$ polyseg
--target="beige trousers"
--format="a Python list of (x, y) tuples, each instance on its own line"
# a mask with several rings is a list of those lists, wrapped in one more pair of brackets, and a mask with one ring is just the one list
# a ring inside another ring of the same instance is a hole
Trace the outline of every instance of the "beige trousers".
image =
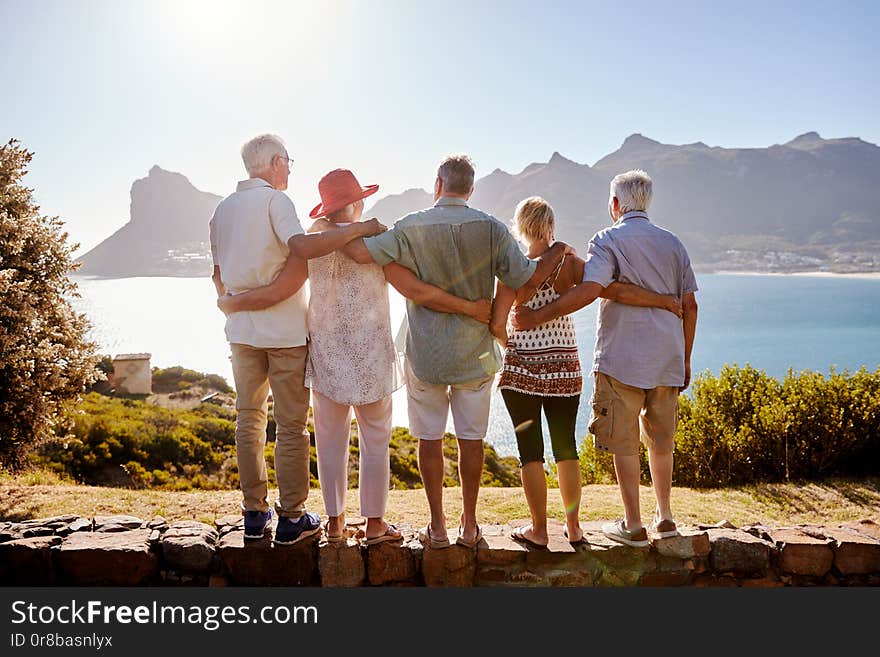
[(308, 352), (308, 346), (284, 348), (258, 348), (241, 344), (231, 344), (233, 373), (237, 397), (236, 403), (237, 415), (235, 436), (240, 483), (243, 496), (242, 509), (266, 511), (268, 507), (268, 477), (264, 453), (268, 414), (268, 394), (271, 386), (274, 403), (274, 416), (276, 427), (274, 458), (279, 497), (275, 507), (278, 514), (297, 519), (302, 515), (309, 490), (309, 435), (307, 426), (310, 392), (304, 385), (305, 369)]
[(358, 422), (359, 472), (359, 490), (361, 515), (368, 518), (384, 517), (390, 481), (389, 446), (392, 429), (392, 399), (390, 395), (376, 402), (355, 406), (343, 405), (315, 391), (313, 395), (313, 407), (319, 479), (326, 512), (330, 516), (339, 516), (344, 512), (348, 482), (348, 465), (352, 410)]

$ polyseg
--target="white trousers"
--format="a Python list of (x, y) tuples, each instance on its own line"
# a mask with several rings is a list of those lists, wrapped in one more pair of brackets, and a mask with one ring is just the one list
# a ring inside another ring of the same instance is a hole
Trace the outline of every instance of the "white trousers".
[(319, 480), (326, 513), (330, 516), (338, 516), (344, 513), (348, 480), (348, 464), (352, 409), (357, 420), (359, 436), (359, 490), (361, 515), (368, 518), (383, 517), (385, 512), (390, 481), (389, 446), (392, 428), (392, 399), (390, 395), (374, 403), (356, 406), (343, 405), (313, 390), (313, 409)]

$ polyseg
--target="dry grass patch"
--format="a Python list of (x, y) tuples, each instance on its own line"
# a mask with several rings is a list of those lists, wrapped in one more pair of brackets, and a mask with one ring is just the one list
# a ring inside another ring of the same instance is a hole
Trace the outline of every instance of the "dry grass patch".
[[(835, 480), (819, 483), (764, 484), (722, 489), (673, 488), (673, 506), (680, 524), (713, 523), (726, 519), (738, 525), (750, 522), (761, 522), (770, 526), (805, 523), (825, 524), (867, 518), (880, 522), (880, 477), (863, 480)], [(28, 473), (19, 475), (0, 474), (0, 520), (19, 520), (65, 514), (88, 516), (122, 513), (147, 518), (160, 515), (170, 520), (193, 519), (211, 523), (217, 517), (237, 512), (240, 496), (236, 490), (179, 492), (110, 488), (76, 485), (46, 473)], [(483, 488), (480, 494), (479, 521), (487, 524), (503, 523), (529, 517), (522, 488)], [(580, 518), (585, 521), (615, 518), (622, 513), (617, 486), (596, 484), (584, 487)], [(388, 519), (421, 527), (429, 519), (424, 490), (393, 490), (389, 492)], [(444, 499), (449, 526), (456, 527), (461, 508), (460, 488), (445, 488)], [(548, 494), (548, 515), (562, 521), (564, 512), (558, 489), (549, 489)], [(644, 485), (640, 492), (644, 520), (649, 518), (654, 506), (652, 490)], [(307, 504), (309, 509), (324, 514), (320, 490), (311, 490)], [(351, 518), (359, 515), (357, 491), (350, 491), (347, 512)], [(277, 491), (272, 490), (269, 499), (277, 498)]]

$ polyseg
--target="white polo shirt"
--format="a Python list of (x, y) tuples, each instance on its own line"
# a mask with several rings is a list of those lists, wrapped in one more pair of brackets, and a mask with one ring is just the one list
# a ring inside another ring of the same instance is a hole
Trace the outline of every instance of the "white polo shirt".
[[(270, 284), (284, 266), (289, 254), (288, 239), (304, 232), (298, 219), (293, 203), (285, 193), (275, 189), (263, 179), (253, 178), (238, 183), (236, 191), (218, 204), (210, 224), (210, 240), (214, 265), (220, 268), (221, 280), (230, 293), (235, 294)], [(225, 331), (228, 342), (266, 348), (296, 347), (307, 344), (308, 333), (307, 324), (308, 297), (305, 284), (297, 293), (272, 307), (263, 310), (234, 313), (227, 317)]]

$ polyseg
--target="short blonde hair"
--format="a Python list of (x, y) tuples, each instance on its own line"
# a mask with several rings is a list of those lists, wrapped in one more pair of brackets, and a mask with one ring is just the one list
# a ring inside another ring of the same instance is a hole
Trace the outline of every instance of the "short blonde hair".
[(517, 206), (514, 217), (513, 226), (514, 235), (520, 240), (528, 243), (532, 243), (545, 239), (549, 242), (554, 238), (555, 216), (552, 208), (546, 200), (538, 196), (533, 196), (522, 200)]
[(249, 176), (255, 176), (268, 170), (272, 163), (272, 158), (277, 155), (282, 157), (287, 157), (287, 152), (283, 141), (279, 136), (271, 134), (262, 134), (251, 139), (241, 147), (241, 156)]
[(473, 161), (467, 154), (460, 154), (456, 155), (449, 155), (443, 160), (438, 168), (437, 176), (443, 181), (443, 190), (455, 194), (466, 194), (470, 193), (474, 185), (475, 170)]
[(618, 199), (619, 207), (622, 214), (634, 211), (647, 211), (652, 201), (652, 179), (645, 171), (638, 169), (625, 172), (614, 177), (610, 185), (610, 196)]

